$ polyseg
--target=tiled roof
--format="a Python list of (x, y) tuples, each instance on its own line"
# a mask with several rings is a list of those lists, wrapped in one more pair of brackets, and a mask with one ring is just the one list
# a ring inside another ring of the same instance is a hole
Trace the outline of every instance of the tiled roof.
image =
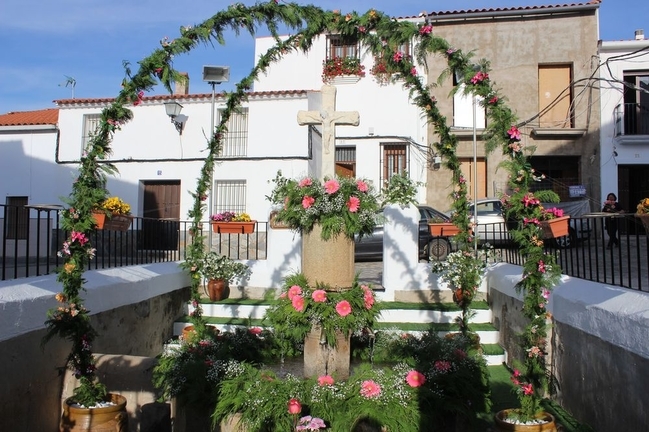
[[(182, 94), (145, 96), (142, 100), (145, 101), (158, 101), (175, 100), (179, 101), (186, 100), (194, 100), (211, 99), (212, 93), (201, 93), (199, 94)], [(76, 98), (74, 99), (53, 100), (59, 106), (71, 105), (102, 104), (112, 103), (115, 98), (88, 98), (84, 99)], [(265, 98), (279, 96), (295, 96), (304, 95), (309, 91), (305, 90), (284, 90), (282, 91), (268, 91), (252, 92), (248, 93), (248, 98)], [(223, 93), (217, 93), (215, 97), (223, 97)]]
[(447, 11), (429, 12), (431, 13), (423, 12), (418, 16), (414, 16), (398, 17), (398, 19), (411, 19), (424, 16), (441, 17), (447, 17), (452, 18), (453, 15), (462, 14), (478, 14), (502, 12), (533, 11), (537, 11), (544, 12), (553, 9), (557, 9), (584, 6), (595, 6), (600, 4), (602, 0), (592, 0), (585, 3), (577, 3), (531, 6), (526, 6), (503, 8), (489, 8), (477, 9), (455, 10)]
[(17, 126), (40, 125), (55, 125), (58, 123), (59, 109), (54, 108), (52, 109), (47, 109), (34, 111), (12, 112), (4, 114), (0, 114), (0, 126)]

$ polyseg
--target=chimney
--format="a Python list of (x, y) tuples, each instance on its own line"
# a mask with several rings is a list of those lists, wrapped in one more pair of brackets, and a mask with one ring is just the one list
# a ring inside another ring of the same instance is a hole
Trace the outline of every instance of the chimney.
[(189, 93), (189, 76), (187, 72), (181, 72), (180, 74), (183, 78), (184, 79), (180, 79), (175, 82), (174, 94), (177, 95), (188, 95)]
[(643, 29), (637, 29), (639, 30), (635, 30), (635, 40), (644, 40), (644, 33)]

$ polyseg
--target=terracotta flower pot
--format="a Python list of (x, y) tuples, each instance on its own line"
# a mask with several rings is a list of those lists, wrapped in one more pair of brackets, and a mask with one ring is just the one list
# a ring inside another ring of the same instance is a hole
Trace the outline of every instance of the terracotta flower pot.
[(458, 227), (452, 223), (429, 223), (429, 230), (431, 235), (435, 237), (445, 237), (454, 236), (460, 232)]
[(227, 298), (227, 282), (223, 279), (209, 279), (207, 286), (208, 295), (211, 301), (219, 301)]
[(253, 233), (255, 229), (256, 221), (252, 221), (248, 222), (211, 222), (213, 232), (221, 234), (248, 234)]
[(543, 231), (544, 238), (555, 238), (565, 236), (569, 233), (568, 221), (570, 218), (570, 216), (565, 216), (546, 221), (541, 222), (541, 227)]
[(128, 415), (126, 411), (126, 398), (120, 395), (111, 393), (109, 396), (114, 405), (97, 408), (81, 408), (71, 405), (71, 398), (66, 399), (63, 405), (63, 412), (60, 423), (60, 432), (126, 432), (128, 429)]

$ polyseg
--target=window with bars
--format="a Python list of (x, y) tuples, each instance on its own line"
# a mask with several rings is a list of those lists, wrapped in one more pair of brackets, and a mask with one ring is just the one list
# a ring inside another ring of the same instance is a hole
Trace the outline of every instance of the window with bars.
[(407, 167), (408, 155), (407, 146), (403, 144), (383, 144), (383, 167), (382, 171), (383, 181), (384, 185), (390, 180), (393, 175), (407, 172), (408, 166)]
[(356, 177), (356, 147), (336, 147), (335, 152), (335, 166), (336, 174), (342, 177)]
[(217, 180), (214, 184), (214, 197), (213, 204), (214, 210), (212, 214), (228, 211), (238, 213), (246, 212), (246, 195), (247, 185), (245, 180)]
[(88, 145), (91, 138), (99, 126), (101, 118), (101, 114), (85, 114), (83, 117), (83, 131), (81, 152), (83, 153)]
[(13, 197), (7, 197), (5, 211), (6, 227), (5, 238), (19, 240), (27, 239), (29, 226), (29, 209), (25, 207), (28, 203), (28, 197), (24, 196), (15, 196)]
[[(232, 113), (227, 123), (228, 130), (223, 139), (223, 146), (221, 154), (222, 157), (232, 157), (247, 156), (248, 128), (248, 108), (241, 108), (236, 112)], [(219, 110), (219, 121), (223, 114), (224, 110)]]
[(356, 38), (345, 37), (341, 35), (329, 35), (327, 38), (327, 60), (331, 60), (335, 58), (344, 58), (348, 57), (352, 58), (359, 59), (359, 44)]

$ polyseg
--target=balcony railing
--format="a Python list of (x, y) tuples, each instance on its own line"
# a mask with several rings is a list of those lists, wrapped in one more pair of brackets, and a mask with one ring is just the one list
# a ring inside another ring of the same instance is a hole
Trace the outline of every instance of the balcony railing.
[(636, 135), (649, 135), (649, 106), (645, 104), (635, 103), (624, 103), (616, 106), (614, 111), (615, 129), (615, 136)]
[[(64, 258), (57, 254), (68, 235), (60, 227), (59, 206), (29, 206), (23, 207), (0, 205), (0, 224), (3, 228), (0, 234), (0, 275), (2, 280), (50, 274), (63, 264)], [(96, 251), (95, 258), (90, 261), (88, 269), (92, 270), (142, 264), (179, 261), (185, 259), (188, 245), (191, 241), (190, 232), (191, 222), (134, 217), (131, 225), (127, 231), (119, 231), (97, 230), (92, 233), (90, 240)], [(266, 260), (267, 250), (266, 234), (268, 222), (257, 222), (255, 232), (251, 234), (213, 234), (212, 239), (212, 249), (237, 260)], [(209, 222), (204, 222), (205, 229), (209, 229)], [(206, 232), (201, 231), (201, 235), (207, 240)]]

